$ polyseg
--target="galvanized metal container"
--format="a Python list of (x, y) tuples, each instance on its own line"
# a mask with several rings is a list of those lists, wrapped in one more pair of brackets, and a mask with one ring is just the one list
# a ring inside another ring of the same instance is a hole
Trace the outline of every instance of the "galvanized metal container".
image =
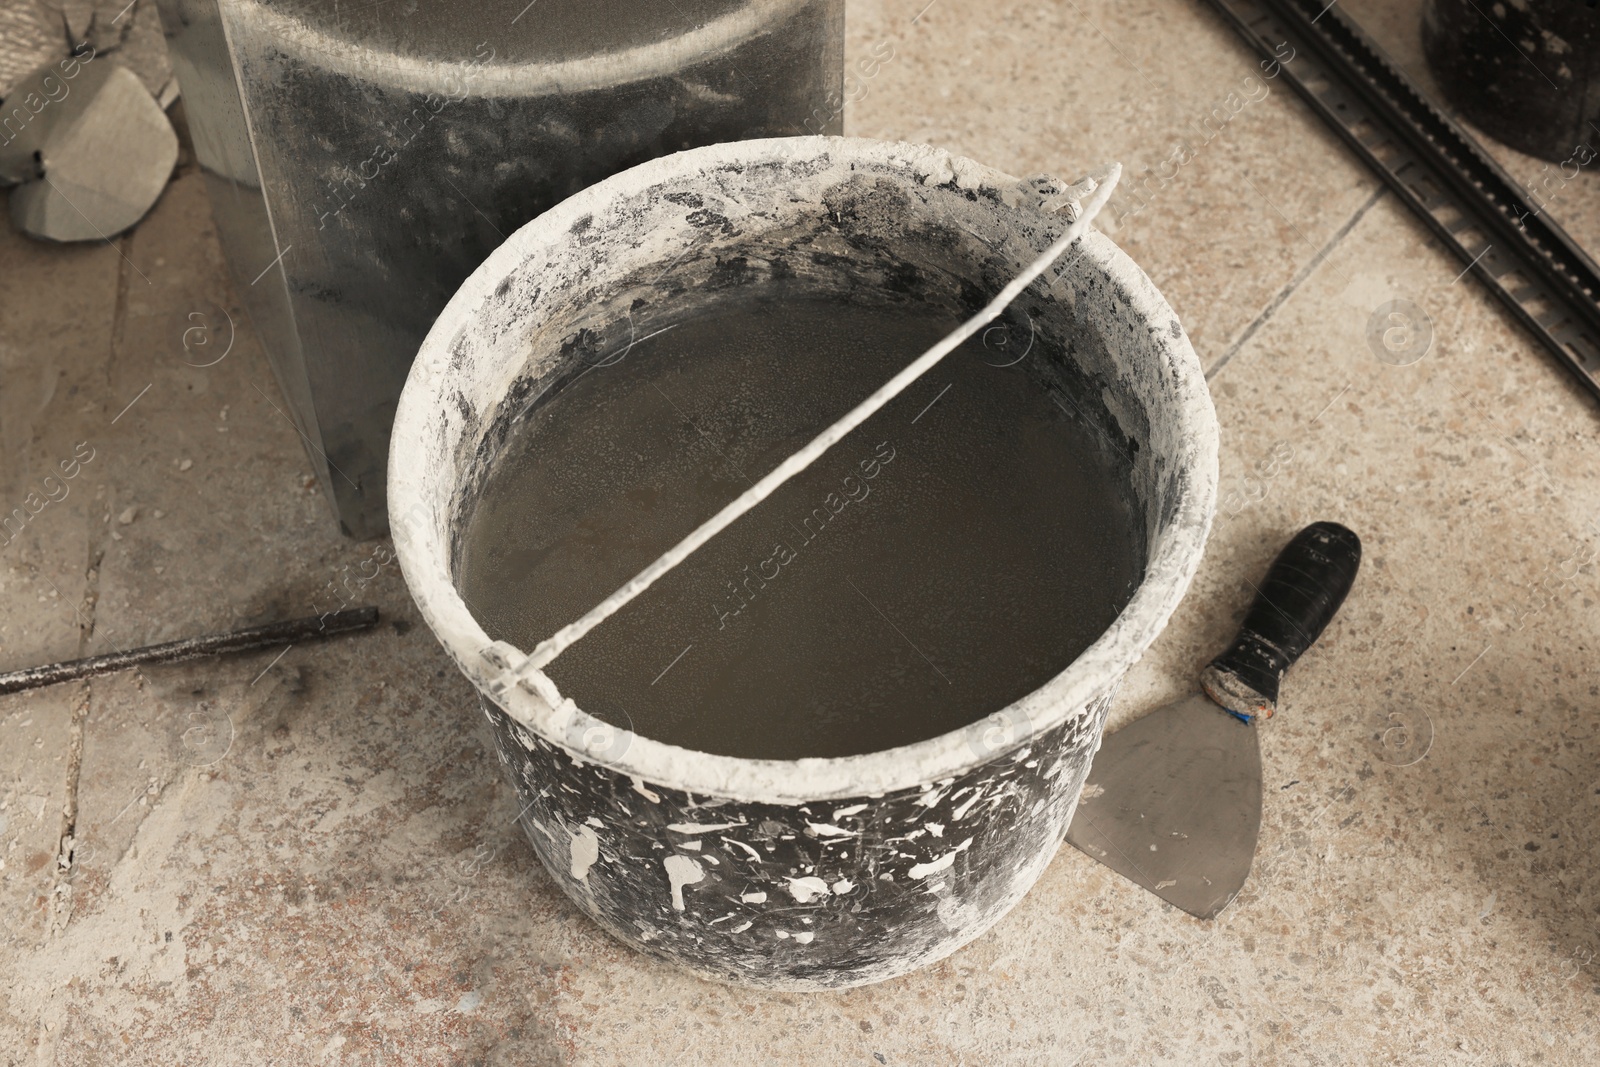
[(349, 534), (375, 537), (385, 529), (384, 474), (392, 413), (411, 361), (433, 320), (468, 274), (518, 226), (595, 181), (662, 154), (721, 141), (839, 129), (844, 0), (680, 0), (666, 5), (636, 0), (412, 0), (408, 3), (331, 5), (321, 0), (161, 0), (164, 26), (227, 257), (324, 488)]

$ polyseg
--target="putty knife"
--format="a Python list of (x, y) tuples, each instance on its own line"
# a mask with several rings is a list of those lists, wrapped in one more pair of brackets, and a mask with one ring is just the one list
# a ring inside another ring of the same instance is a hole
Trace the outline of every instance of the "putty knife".
[(1260, 587), (1235, 642), (1200, 673), (1201, 692), (1174, 702), (1108, 736), (1094, 760), (1066, 841), (1172, 904), (1202, 919), (1213, 918), (1234, 899), (1246, 880), (1253, 861), (1261, 817), (1263, 783), (1257, 723), (1274, 715), (1282, 676), (1317, 639), (1344, 601), (1359, 568), (1361, 548), (1358, 536), (1337, 522), (1317, 522), (1300, 531), (1277, 557)]

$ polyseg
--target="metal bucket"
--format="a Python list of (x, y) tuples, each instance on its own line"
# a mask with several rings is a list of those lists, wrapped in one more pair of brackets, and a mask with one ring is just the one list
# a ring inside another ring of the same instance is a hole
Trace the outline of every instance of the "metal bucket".
[[(1558, 179), (1544, 167), (1539, 186), (1529, 181), (1530, 193), (1543, 201), (1595, 159), (1595, 120), (1600, 119), (1600, 14), (1593, 5), (1556, 0), (1524, 0), (1507, 4), (1483, 5), (1472, 0), (1427, 0), (1421, 17), (1422, 53), (1444, 99), (1481, 130), (1514, 149), (1561, 166)], [(1567, 165), (1575, 166), (1572, 176), (1564, 174)]]
[(521, 799), (523, 827), (552, 876), (584, 911), (629, 945), (715, 980), (810, 991), (876, 982), (936, 961), (982, 933), (1020, 899), (1050, 861), (1070, 821), (1118, 683), (1166, 624), (1198, 565), (1214, 509), (1218, 432), (1200, 365), (1175, 315), (1143, 272), (1106, 237), (1093, 232), (1019, 301), (1037, 333), (1040, 369), (1132, 463), (1129, 479), (1144, 546), (1143, 577), (1118, 619), (1077, 660), (1034, 693), (964, 728), (918, 743), (843, 759), (753, 760), (689, 751), (610, 726), (558, 695), (544, 674), (506, 684), (523, 653), (489, 637), (462, 601), (454, 570), (463, 523), (516, 418), (552, 383), (593, 364), (593, 350), (613, 351), (658, 324), (650, 316), (687, 315), (780, 273), (789, 287), (869, 305), (926, 305), (964, 315), (976, 309), (1062, 232), (1070, 190), (1048, 178), (1025, 182), (928, 146), (809, 136), (718, 145), (655, 160), (587, 189), (518, 231), (478, 269), (448, 305), (422, 347), (399, 403), (388, 492), (397, 554), (415, 601), (440, 641), (482, 694), (501, 760)]
[(347, 533), (363, 538), (381, 535), (385, 527), (384, 472), (393, 409), (418, 346), (449, 297), (508, 233), (583, 187), (656, 156), (714, 142), (841, 129), (834, 107), (842, 77), (843, 0), (474, 0), (333, 4), (319, 0), (160, 0), (168, 38), (229, 263), (306, 445), (309, 460)]

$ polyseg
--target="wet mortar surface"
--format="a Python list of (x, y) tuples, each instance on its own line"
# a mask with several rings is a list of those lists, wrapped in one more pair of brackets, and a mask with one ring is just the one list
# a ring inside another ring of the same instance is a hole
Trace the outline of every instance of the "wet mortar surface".
[[(1126, 488), (1109, 447), (1018, 365), (1030, 337), (1001, 327), (953, 352), (926, 390), (905, 395), (841, 440), (835, 449), (550, 665), (551, 680), (594, 716), (660, 741), (717, 754), (763, 759), (845, 756), (898, 747), (961, 728), (1028, 695), (1064, 669), (1110, 625), (1133, 592), (1141, 568)], [(470, 512), (459, 567), (462, 595), (491, 637), (527, 650), (595, 605), (960, 323), (924, 308), (899, 311), (768, 295), (734, 300), (716, 314), (665, 327), (615, 365), (592, 364), (515, 430)]]
[[(1237, 902), (1210, 924), (1173, 910), (1072, 849), (1060, 850), (1018, 908), (969, 945), (925, 970), (872, 987), (821, 994), (759, 993), (698, 979), (623, 947), (575, 909), (532, 851), (476, 698), (420, 624), (384, 543), (339, 538), (221, 262), (200, 177), (185, 164), (150, 216), (118, 241), (57, 248), (0, 230), (0, 508), (31, 516), (0, 548), (0, 667), (22, 666), (368, 602), (385, 612), (379, 633), (230, 659), (156, 668), (0, 699), (0, 1064), (741, 1064), (755, 1062), (902, 1064), (1587, 1063), (1600, 1029), (1600, 780), (1600, 429), (1595, 407), (1430, 238), (1201, 4), (964, 5), (919, 1), (851, 5), (849, 132), (934, 143), (1017, 174), (1080, 172), (1111, 158), (1155, 171), (1185, 139), (1193, 157), (1104, 226), (1168, 295), (1210, 370), (1223, 435), (1221, 501), (1206, 561), (1170, 626), (1120, 689), (1110, 728), (1185, 693), (1202, 664), (1230, 638), (1271, 555), (1306, 521), (1334, 518), (1362, 534), (1367, 562), (1343, 613), (1286, 682), (1280, 715), (1263, 730), (1264, 818), (1255, 870)], [(1433, 340), (1420, 359), (1380, 358), (1366, 338), (1373, 310), (1398, 298), (1425, 309)], [(222, 362), (179, 358), (194, 312), (234, 343)], [(1585, 172), (1560, 191), (1580, 223), (1600, 200), (1600, 180)], [(1221, 105), (1229, 119), (1207, 137), (1197, 125)]]

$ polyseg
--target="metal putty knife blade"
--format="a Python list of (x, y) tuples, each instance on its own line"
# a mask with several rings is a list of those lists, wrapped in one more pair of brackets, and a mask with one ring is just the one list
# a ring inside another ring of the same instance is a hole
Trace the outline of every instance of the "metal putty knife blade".
[(1094, 761), (1066, 839), (1075, 847), (1188, 913), (1209, 920), (1227, 906), (1241, 889), (1251, 869), (1260, 825), (1262, 769), (1257, 729), (1232, 716), (1200, 693), (1149, 714), (1107, 737)]
[(1257, 724), (1275, 714), (1281, 680), (1333, 619), (1355, 580), (1362, 552), (1358, 535), (1336, 522), (1320, 521), (1301, 529), (1277, 556), (1260, 586), (1233, 644), (1200, 672), (1201, 693), (1175, 702), (1108, 736), (1096, 757), (1066, 838), (1071, 844), (1174, 905), (1202, 919), (1212, 919), (1236, 897), (1250, 872), (1260, 827), (1262, 770)]

